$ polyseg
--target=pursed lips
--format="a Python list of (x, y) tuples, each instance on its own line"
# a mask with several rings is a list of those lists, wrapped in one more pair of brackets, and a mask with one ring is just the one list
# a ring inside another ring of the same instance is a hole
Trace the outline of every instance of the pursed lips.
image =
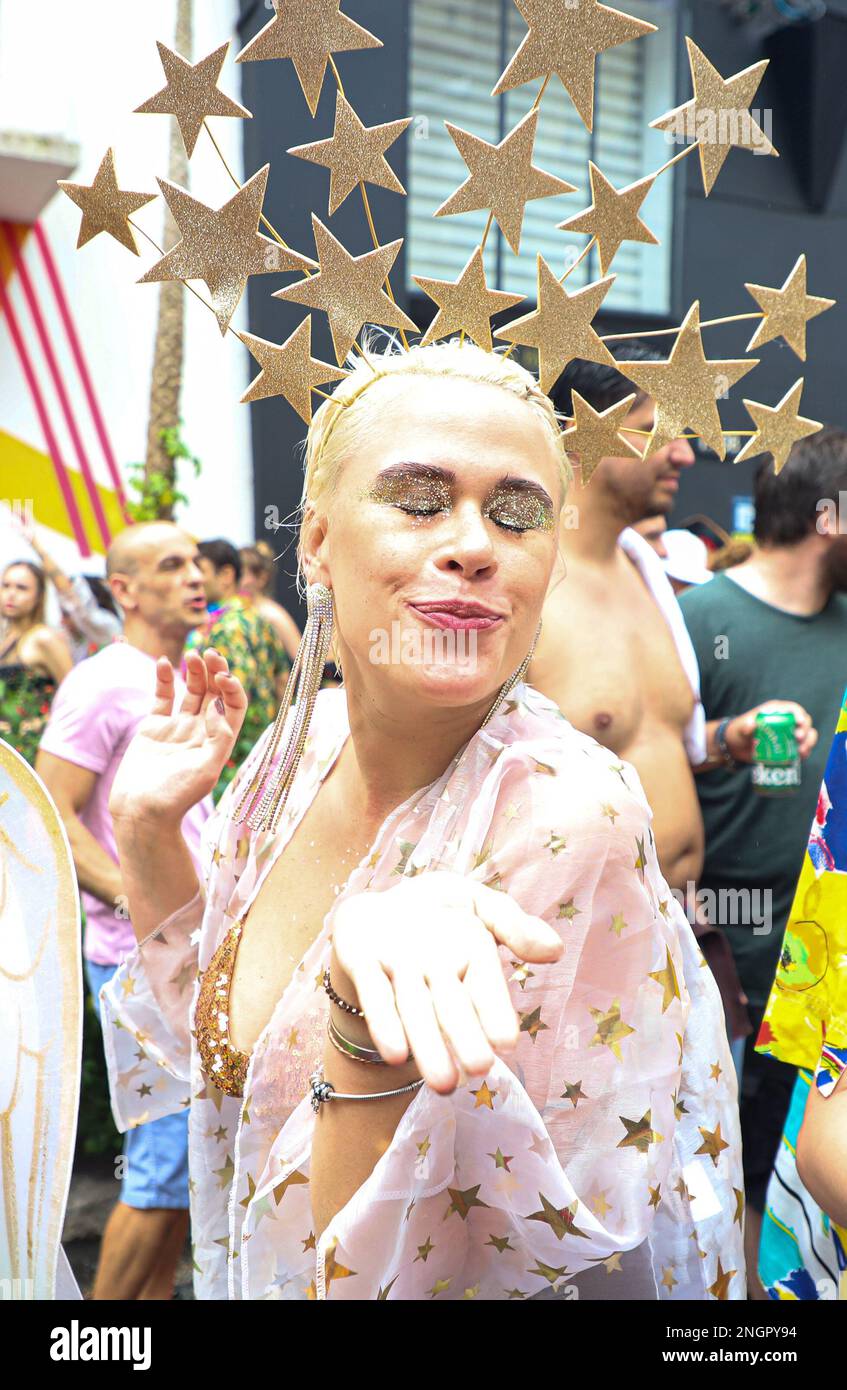
[(441, 628), (468, 630), (488, 630), (503, 622), (506, 615), (479, 603), (445, 599), (409, 602), (408, 606), (426, 623)]

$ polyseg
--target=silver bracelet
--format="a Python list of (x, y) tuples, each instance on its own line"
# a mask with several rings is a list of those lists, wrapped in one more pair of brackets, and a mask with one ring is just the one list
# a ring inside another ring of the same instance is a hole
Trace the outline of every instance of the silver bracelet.
[(423, 1078), (396, 1089), (382, 1092), (358, 1094), (341, 1093), (337, 1092), (330, 1082), (324, 1078), (323, 1073), (319, 1070), (310, 1077), (311, 1106), (316, 1114), (319, 1112), (321, 1105), (333, 1099), (356, 1101), (363, 1101), (393, 1097), (416, 1090), (424, 1084)]

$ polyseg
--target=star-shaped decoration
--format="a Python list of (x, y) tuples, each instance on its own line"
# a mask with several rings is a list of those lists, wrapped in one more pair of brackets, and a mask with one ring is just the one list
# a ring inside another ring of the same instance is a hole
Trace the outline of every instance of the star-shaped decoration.
[(673, 1265), (663, 1269), (661, 1283), (669, 1292), (680, 1282), (675, 1278)]
[(756, 425), (756, 432), (745, 444), (736, 456), (735, 463), (769, 452), (773, 456), (775, 474), (779, 474), (787, 460), (794, 444), (799, 440), (816, 433), (823, 427), (822, 423), (799, 415), (799, 406), (805, 379), (800, 378), (786, 393), (777, 405), (773, 408), (745, 399), (744, 405)]
[(710, 1079), (718, 1081), (722, 1073), (722, 1069), (717, 1061), (710, 1066)]
[(156, 195), (119, 189), (114, 157), (114, 151), (110, 148), (102, 159), (91, 186), (63, 180), (58, 181), (58, 186), (83, 212), (77, 243), (78, 250), (101, 232), (106, 232), (134, 254), (139, 255), (138, 247), (127, 219), (142, 207), (155, 200)]
[(212, 1138), (213, 1136), (218, 1144), (223, 1140), (226, 1139), (228, 1131), (226, 1127), (219, 1126), (217, 1130), (213, 1133)]
[(246, 1175), (248, 1190), (244, 1197), (239, 1201), (239, 1205), (245, 1209), (249, 1206), (255, 1195), (256, 1189), (256, 1184), (251, 1174), (248, 1172)]
[(567, 1267), (558, 1268), (547, 1265), (536, 1258), (536, 1267), (527, 1271), (528, 1274), (535, 1276), (542, 1277), (548, 1281), (552, 1287), (560, 1278), (564, 1278), (568, 1273)]
[(433, 1286), (430, 1290), (426, 1291), (429, 1295), (433, 1299), (441, 1293), (446, 1291), (449, 1287), (451, 1282), (451, 1278), (443, 1279), (436, 1279)]
[(537, 308), (496, 331), (495, 337), (519, 345), (536, 347), (539, 357), (539, 381), (543, 392), (548, 392), (569, 362), (576, 358), (582, 358), (605, 365), (615, 365), (615, 360), (590, 324), (614, 280), (614, 275), (592, 283), (570, 296), (541, 254), (537, 258)]
[(574, 389), (571, 394), (574, 423), (562, 432), (567, 452), (577, 457), (580, 467), (580, 478), (583, 485), (587, 484), (603, 459), (611, 457), (642, 457), (641, 451), (619, 433), (636, 397), (635, 393), (601, 411), (596, 410)]
[(626, 240), (659, 245), (658, 239), (637, 214), (655, 181), (656, 175), (652, 174), (618, 190), (605, 177), (596, 165), (589, 159), (592, 204), (589, 208), (559, 224), (558, 229), (590, 234), (597, 244), (601, 276), (605, 275), (620, 247)]
[(415, 276), (414, 280), (438, 307), (438, 311), (419, 344), (425, 346), (440, 338), (445, 338), (461, 330), (484, 350), (492, 351), (491, 316), (500, 311), (513, 307), (522, 300), (523, 295), (488, 289), (482, 250), (478, 245), (455, 282)]
[(260, 234), (258, 229), (270, 165), (266, 165), (219, 208), (214, 209), (198, 201), (183, 189), (162, 179), (157, 181), (181, 234), (181, 240), (140, 278), (139, 284), (174, 280), (201, 280), (206, 283), (221, 332), (225, 333), (251, 275), (302, 269), (315, 264), (301, 255)]
[(806, 323), (836, 304), (835, 300), (806, 294), (806, 256), (801, 254), (780, 290), (746, 282), (745, 287), (763, 310), (764, 316), (748, 346), (748, 352), (781, 336), (802, 361), (806, 359)]
[(219, 90), (217, 85), (229, 46), (229, 41), (195, 64), (192, 64), (157, 40), (157, 45), (167, 85), (135, 109), (135, 113), (172, 115), (176, 118), (188, 157), (192, 157), (205, 117), (212, 116), (250, 118), (252, 113)]
[(590, 1198), (590, 1204), (593, 1211), (602, 1220), (609, 1211), (612, 1210), (612, 1205), (607, 1202), (606, 1197), (606, 1189), (594, 1194)]
[(276, 1205), (279, 1206), (289, 1188), (298, 1185), (304, 1185), (309, 1183), (308, 1177), (296, 1170), (273, 1188), (273, 1194)]
[(601, 807), (601, 816), (609, 819), (613, 826), (616, 818), (621, 814), (610, 804), (603, 804)]
[(673, 1094), (672, 1099), (674, 1106), (675, 1119), (681, 1119), (684, 1114), (690, 1113), (687, 1109), (684, 1100), (680, 1099), (678, 1091)]
[(728, 1143), (722, 1139), (720, 1123), (719, 1122), (713, 1132), (701, 1126), (698, 1127), (704, 1141), (695, 1153), (708, 1155), (712, 1159), (713, 1165), (717, 1167), (720, 1153), (729, 1148)]
[(541, 1021), (541, 1011), (540, 1006), (530, 1012), (524, 1013), (519, 1013), (519, 1031), (527, 1032), (535, 1044), (539, 1032), (548, 1030), (548, 1025)]
[(657, 26), (630, 16), (592, 0), (566, 0), (515, 0), (529, 30), (491, 94), (497, 95), (554, 72), (558, 76), (588, 130), (592, 131), (596, 56), (605, 50), (654, 31)]
[(310, 423), (312, 416), (312, 391), (316, 386), (341, 379), (348, 374), (342, 369), (311, 357), (311, 334), (312, 318), (309, 314), (282, 345), (276, 345), (249, 333), (239, 333), (240, 337), (262, 369), (241, 398), (241, 404), (276, 396), (283, 396), (305, 422)]
[(647, 1155), (651, 1143), (660, 1142), (661, 1137), (652, 1128), (651, 1110), (649, 1108), (639, 1120), (631, 1120), (619, 1115), (620, 1122), (624, 1125), (627, 1132), (626, 1137), (617, 1144), (618, 1148), (635, 1147), (639, 1153)]
[(697, 143), (704, 190), (708, 196), (731, 148), (735, 146), (774, 156), (778, 154), (765, 133), (750, 114), (749, 109), (769, 62), (763, 60), (724, 80), (691, 38), (686, 38), (694, 95), (692, 99), (651, 122), (651, 128), (693, 138)]
[(214, 1174), (219, 1179), (218, 1186), (220, 1190), (225, 1190), (232, 1182), (234, 1175), (234, 1166), (231, 1155), (227, 1155), (223, 1166), (217, 1170), (213, 1170)]
[(554, 832), (551, 832), (550, 837), (545, 847), (550, 849), (551, 853), (554, 857), (567, 848), (566, 838)]
[(493, 1159), (496, 1168), (501, 1169), (505, 1169), (506, 1172), (510, 1172), (510, 1164), (514, 1157), (504, 1155), (499, 1148), (493, 1153), (486, 1154)]
[(431, 1146), (431, 1142), (428, 1134), (424, 1140), (416, 1144), (419, 1159), (424, 1159), (428, 1153)]
[(616, 937), (619, 938), (628, 925), (622, 913), (614, 913), (609, 930), (615, 933)]
[(582, 915), (582, 910), (575, 907), (574, 899), (572, 898), (558, 905), (557, 918), (559, 920), (564, 919), (570, 922), (578, 915)]
[(416, 324), (383, 292), (384, 285), (402, 244), (402, 238), (358, 257), (352, 256), (313, 213), (312, 224), (320, 268), (318, 273), (276, 292), (273, 297), (304, 304), (327, 312), (337, 361), (342, 364), (364, 323), (376, 323), (394, 328), (416, 330)]
[(733, 1219), (733, 1224), (737, 1223), (741, 1226), (743, 1217), (745, 1204), (744, 1193), (742, 1189), (733, 1188), (733, 1192), (736, 1200), (736, 1207)]
[(314, 1232), (310, 1231), (308, 1237), (301, 1242), (303, 1249), (303, 1253), (306, 1253), (307, 1251), (316, 1249), (316, 1240)]
[(517, 982), (523, 992), (528, 979), (533, 978), (535, 973), (529, 969), (528, 965), (513, 960), (509, 963), (515, 968), (514, 972), (509, 978), (509, 982)]
[(545, 1197), (543, 1193), (539, 1193), (539, 1199), (542, 1209), (529, 1215), (525, 1219), (540, 1222), (549, 1226), (559, 1242), (567, 1235), (589, 1239), (586, 1233), (574, 1225), (579, 1202), (575, 1201), (565, 1209), (558, 1209)]
[(718, 1258), (716, 1276), (714, 1283), (708, 1287), (708, 1291), (714, 1298), (722, 1301), (728, 1299), (728, 1293), (729, 1285), (733, 1277), (737, 1273), (734, 1269), (726, 1271), (723, 1270), (720, 1258)]
[(596, 1031), (595, 1036), (590, 1040), (589, 1046), (602, 1045), (608, 1047), (620, 1062), (621, 1060), (620, 1043), (628, 1036), (637, 1031), (621, 1021), (620, 1000), (615, 999), (607, 1011), (589, 1006), (589, 1012), (595, 1021)]
[(575, 191), (575, 186), (532, 165), (532, 156), (537, 130), (538, 110), (528, 113), (499, 144), (493, 145), (447, 122), (446, 127), (470, 172), (468, 179), (434, 212), (437, 217), (484, 209), (491, 211), (512, 251), (519, 254), (525, 206), (528, 201)]
[(463, 1300), (469, 1300), (477, 1297), (480, 1289), (480, 1285), (476, 1284), (465, 1289), (463, 1295)]
[(148, 1096), (152, 1093), (153, 1088), (146, 1083), (143, 1083), (140, 1087), (136, 1088), (137, 1092), (141, 1098)]
[(677, 1182), (672, 1190), (682, 1196), (685, 1200), (690, 1201), (692, 1200), (691, 1194), (682, 1176), (681, 1175)]
[(679, 1063), (682, 1064), (684, 1056), (684, 1040), (683, 1035), (679, 1033), (674, 1033), (678, 1044), (679, 1054)]
[(399, 1277), (398, 1273), (384, 1288), (381, 1286), (379, 1287), (376, 1301), (388, 1301), (388, 1296), (393, 1285)]
[(127, 975), (121, 983), (122, 994), (124, 998), (134, 995), (136, 981), (134, 977)]
[(666, 362), (640, 362), (620, 361), (616, 364), (624, 375), (656, 401), (656, 418), (653, 431), (646, 443), (644, 457), (653, 453), (691, 428), (700, 434), (706, 444), (723, 460), (726, 452), (717, 402), (718, 395), (724, 393), (758, 363), (758, 359), (706, 359), (701, 336), (699, 302), (694, 301), (680, 329), (669, 358)]
[(643, 880), (646, 864), (646, 852), (643, 837), (636, 837), (637, 856), (634, 865), (635, 870), (639, 872)]
[(512, 1290), (505, 1290), (508, 1300), (524, 1299), (529, 1295), (515, 1286)]
[(477, 1207), (488, 1208), (488, 1204), (480, 1200), (477, 1195), (481, 1185), (480, 1183), (466, 1190), (447, 1188), (451, 1201), (444, 1219), (454, 1212), (465, 1222), (471, 1209)]
[(493, 1100), (498, 1091), (491, 1091), (487, 1085), (487, 1081), (483, 1081), (481, 1087), (477, 1090), (471, 1090), (471, 1094), (475, 1097), (475, 1104), (474, 1108), (485, 1107), (494, 1110)]
[(413, 1263), (419, 1261), (426, 1262), (431, 1251), (435, 1248), (429, 1236), (428, 1236), (424, 1244), (417, 1246), (418, 1253)]
[(657, 1209), (661, 1201), (661, 1182), (655, 1187), (648, 1185), (649, 1198), (648, 1201), (648, 1206)]
[(329, 57), (333, 53), (382, 47), (381, 40), (340, 12), (340, 0), (290, 0), (274, 0), (275, 15), (238, 55), (237, 63), (291, 58), (311, 114), (315, 116)]
[(565, 1080), (565, 1089), (560, 1098), (570, 1100), (575, 1110), (580, 1100), (587, 1100), (591, 1099), (582, 1091), (582, 1083), (581, 1080), (574, 1083), (569, 1083)]
[(485, 1244), (491, 1246), (496, 1249), (499, 1253), (503, 1253), (507, 1250), (515, 1250), (511, 1245), (508, 1237), (498, 1237), (491, 1233), (489, 1239)]
[(365, 126), (344, 96), (338, 91), (333, 136), (328, 139), (290, 148), (287, 153), (330, 169), (330, 181), (328, 211), (331, 217), (358, 184), (366, 182), (405, 195), (404, 188), (385, 158), (385, 152), (410, 125), (412, 117), (369, 127)]
[(333, 1280), (346, 1278), (355, 1276), (356, 1271), (345, 1267), (338, 1262), (335, 1255), (336, 1245), (328, 1247), (325, 1263), (325, 1286), (327, 1293)]
[(662, 1014), (666, 1011), (675, 998), (681, 998), (676, 971), (668, 948), (666, 946), (666, 962), (663, 969), (649, 973), (649, 978), (662, 986), (663, 991), (662, 1008)]

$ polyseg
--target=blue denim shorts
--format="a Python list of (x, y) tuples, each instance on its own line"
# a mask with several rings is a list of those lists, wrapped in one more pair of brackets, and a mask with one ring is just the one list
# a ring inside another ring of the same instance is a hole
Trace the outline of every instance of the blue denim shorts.
[[(189, 1207), (188, 1168), (188, 1111), (165, 1116), (127, 1131), (124, 1137), (125, 1174), (122, 1180), (120, 1200), (128, 1206), (139, 1209), (167, 1208), (184, 1209)], [(99, 992), (116, 971), (117, 966), (98, 964), (85, 959), (84, 966), (96, 1013), (100, 1017)]]

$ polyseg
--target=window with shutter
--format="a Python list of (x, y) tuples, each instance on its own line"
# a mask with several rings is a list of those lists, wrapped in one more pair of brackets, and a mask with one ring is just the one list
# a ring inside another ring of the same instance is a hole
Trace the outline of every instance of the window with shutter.
[[(482, 236), (488, 216), (485, 211), (434, 219), (433, 213), (465, 179), (468, 171), (443, 123), (447, 120), (490, 142), (498, 143), (532, 106), (539, 84), (534, 82), (493, 99), (490, 93), (527, 30), (513, 0), (411, 0), (409, 109), (412, 114), (407, 224), (409, 273), (454, 280)], [(577, 192), (527, 203), (519, 258), (514, 255), (494, 223), (486, 247), (486, 273), (490, 286), (536, 298), (535, 252), (541, 252), (557, 273), (562, 273), (586, 245), (587, 235), (556, 230), (557, 224), (590, 206), (589, 157), (617, 188), (636, 181), (677, 153), (662, 132), (648, 130), (649, 121), (675, 105), (677, 19), (676, 0), (622, 0), (618, 8), (658, 25), (658, 32), (603, 52), (597, 60), (594, 132), (587, 132), (561, 82), (554, 76), (542, 99), (533, 163), (577, 186)], [(642, 207), (641, 217), (659, 239), (660, 246), (629, 242), (622, 245), (611, 267), (617, 278), (604, 302), (604, 310), (661, 314), (669, 311), (674, 177), (675, 169), (658, 178)], [(594, 249), (573, 272), (569, 282), (575, 289), (600, 275)], [(421, 293), (410, 279), (409, 290)]]

